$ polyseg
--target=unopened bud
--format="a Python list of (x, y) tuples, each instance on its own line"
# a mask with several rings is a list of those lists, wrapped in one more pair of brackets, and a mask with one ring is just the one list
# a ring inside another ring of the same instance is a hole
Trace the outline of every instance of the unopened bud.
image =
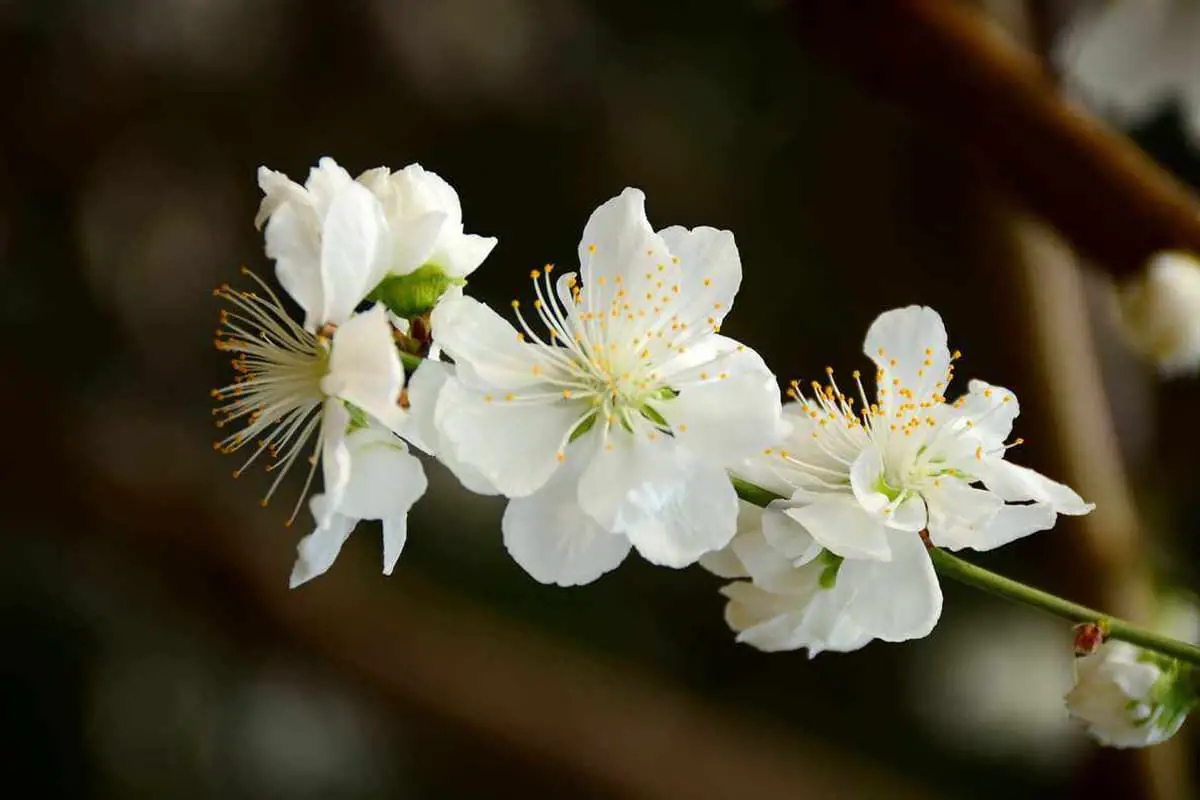
[(1140, 276), (1122, 288), (1118, 297), (1118, 304), (1121, 326), (1132, 346), (1153, 362), (1165, 376), (1194, 371), (1200, 367), (1200, 262), (1192, 255), (1179, 252), (1164, 252), (1153, 256)]

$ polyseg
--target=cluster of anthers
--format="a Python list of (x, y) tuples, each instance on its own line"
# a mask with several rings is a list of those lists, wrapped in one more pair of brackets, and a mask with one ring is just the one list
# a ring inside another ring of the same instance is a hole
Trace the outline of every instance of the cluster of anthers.
[[(548, 336), (543, 338), (522, 312), (519, 299), (510, 303), (521, 329), (516, 335), (519, 341), (540, 346), (542, 358), (529, 368), (541, 391), (531, 393), (505, 392), (504, 402), (543, 401), (553, 396), (543, 391), (549, 387), (564, 400), (588, 401), (594, 410), (584, 415), (559, 450), (562, 459), (567, 442), (601, 422), (606, 436), (610, 426), (619, 425), (631, 433), (643, 432), (652, 439), (661, 434), (672, 435), (672, 428), (647, 402), (668, 399), (676, 390), (664, 383), (660, 367), (668, 358), (684, 354), (695, 339), (720, 331), (717, 317), (709, 313), (706, 325), (689, 325), (685, 320), (695, 318), (696, 309), (687, 304), (677, 310), (670, 305), (680, 299), (682, 262), (677, 255), (651, 266), (632, 287), (623, 275), (591, 275), (591, 260), (598, 248), (592, 243), (582, 266), (584, 283), (573, 273), (564, 273), (553, 283), (554, 264), (530, 271), (536, 297), (532, 305)], [(716, 369), (698, 374), (701, 381), (727, 379), (729, 373)], [(720, 312), (723, 304), (714, 302), (712, 312)], [(704, 287), (712, 286), (712, 278), (701, 279)], [(497, 397), (489, 393), (484, 400), (494, 401)], [(655, 251), (647, 249), (646, 256), (652, 259)]]
[[(940, 486), (939, 475), (969, 476), (945, 463), (948, 446), (1009, 403), (1013, 395), (1004, 391), (997, 404), (990, 402), (996, 390), (990, 387), (981, 391), (988, 407), (973, 418), (966, 413), (947, 413), (948, 408), (961, 412), (970, 398), (965, 394), (950, 403), (943, 393), (954, 376), (954, 363), (962, 357), (961, 351), (954, 351), (941, 379), (915, 391), (892, 373), (900, 364), (879, 347), (876, 373), (877, 401), (869, 400), (858, 370), (851, 372), (859, 396), (848, 396), (838, 387), (832, 367), (826, 367), (827, 384), (811, 381), (811, 392), (805, 392), (798, 380), (791, 381), (786, 395), (798, 403), (811, 423), (811, 435), (821, 454), (834, 462), (828, 466), (800, 458), (788, 450), (771, 448), (763, 451), (809, 473), (820, 484), (844, 486), (848, 478), (847, 471), (857, 454), (870, 445), (876, 445), (891, 467), (888, 477), (908, 486), (922, 477), (932, 477), (934, 487)], [(974, 442), (973, 456), (978, 461), (1024, 443), (1019, 437), (993, 451), (982, 441)], [(934, 365), (932, 348), (926, 348), (921, 366), (916, 371), (917, 379), (924, 379), (926, 370)]]
[[(327, 329), (314, 335), (295, 322), (288, 314), (277, 296), (261, 278), (243, 267), (241, 273), (250, 277), (262, 288), (266, 298), (252, 291), (237, 291), (226, 283), (212, 292), (233, 308), (221, 310), (214, 343), (218, 350), (235, 354), (231, 361), (235, 374), (233, 382), (209, 392), (220, 404), (212, 410), (218, 429), (243, 419), (243, 428), (213, 443), (214, 449), (225, 454), (236, 452), (249, 442), (257, 442), (254, 452), (232, 473), (236, 479), (266, 452), (269, 460), (265, 470), (277, 474), (261, 502), (264, 508), (321, 423), (320, 406), (324, 398), (320, 383), (326, 372), (330, 350)], [(310, 488), (319, 458), (316, 448), (308, 456), (310, 467), (301, 495), (287, 522), (290, 526)]]

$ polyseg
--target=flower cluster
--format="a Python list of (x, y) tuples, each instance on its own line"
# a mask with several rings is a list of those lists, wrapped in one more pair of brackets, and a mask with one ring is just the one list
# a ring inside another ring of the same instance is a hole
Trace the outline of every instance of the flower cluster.
[[(417, 165), (369, 170), (355, 178), (326, 157), (301, 185), (265, 167), (258, 174), (264, 196), (257, 219), (277, 280), (303, 317), (295, 321), (281, 296), (247, 270), (255, 286), (215, 290), (225, 302), (215, 345), (233, 355), (234, 382), (213, 391), (218, 427), (234, 429), (214, 445), (223, 452), (248, 451), (235, 477), (258, 462), (275, 475), (262, 504), (266, 505), (298, 459), (309, 464), (289, 525), (307, 500), (316, 527), (300, 541), (292, 587), (328, 571), (359, 520), (382, 521), (384, 574), (391, 572), (406, 541), (408, 511), (427, 489), (424, 468), (412, 449), (441, 461), (469, 491), (509, 498), (500, 526), (507, 551), (538, 582), (566, 586), (589, 583), (619, 565), (633, 549), (651, 563), (679, 569), (696, 563), (735, 581), (724, 588), (727, 621), (741, 640), (763, 650), (850, 651), (877, 639), (896, 642), (928, 635), (939, 618), (943, 600), (929, 550), (991, 549), (1053, 526), (1059, 514), (1085, 514), (1093, 508), (1070, 489), (1006, 459), (1018, 404), (1011, 391), (976, 380), (953, 402), (946, 398), (957, 361), (938, 313), (917, 305), (883, 313), (868, 330), (864, 350), (875, 366), (873, 392), (855, 371), (847, 394), (828, 371), (826, 383), (792, 384), (784, 405), (774, 376), (757, 352), (720, 332), (743, 278), (733, 234), (710, 227), (651, 227), (642, 192), (630, 187), (598, 207), (584, 225), (575, 265), (534, 268), (529, 296), (512, 301), (511, 320), (465, 293), (466, 279), (490, 254), (497, 240), (465, 233), (458, 194), (443, 179)], [(308, 497), (319, 465), (322, 490)]]
[(751, 581), (727, 586), (727, 619), (742, 639), (763, 649), (854, 650), (874, 639), (895, 642), (926, 636), (939, 619), (943, 597), (926, 548), (989, 550), (1053, 525), (1058, 514), (1085, 514), (1093, 508), (1069, 488), (1005, 459), (1008, 449), (1022, 440), (1006, 443), (1019, 409), (1013, 392), (974, 379), (966, 393), (950, 403), (946, 397), (959, 353), (951, 353), (940, 315), (928, 308), (915, 306), (882, 313), (867, 333), (863, 349), (875, 365), (875, 393), (868, 394), (859, 372), (853, 372), (854, 394), (844, 395), (829, 368), (827, 384), (813, 383), (809, 391), (793, 383), (783, 415), (791, 430), (778, 446), (766, 449), (734, 470), (741, 476), (781, 496), (762, 512), (760, 525), (734, 539), (729, 549)]

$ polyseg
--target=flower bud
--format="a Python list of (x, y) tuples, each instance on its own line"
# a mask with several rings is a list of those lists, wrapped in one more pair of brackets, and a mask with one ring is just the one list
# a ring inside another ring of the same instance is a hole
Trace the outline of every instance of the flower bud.
[(465, 285), (466, 281), (462, 278), (449, 276), (438, 265), (427, 264), (406, 275), (389, 275), (371, 293), (370, 298), (383, 302), (392, 313), (404, 319), (411, 319), (430, 312), (444, 293), (451, 289)]
[[(1094, 653), (1076, 659), (1077, 673), (1075, 686), (1065, 697), (1068, 713), (1086, 724), (1089, 733), (1102, 744), (1115, 747), (1143, 747), (1159, 743), (1171, 737), (1180, 728), (1188, 713), (1200, 703), (1200, 670), (1177, 660), (1143, 650), (1125, 642), (1111, 640), (1097, 647)], [(1158, 629), (1191, 641), (1196, 638), (1198, 618), (1195, 606), (1179, 597), (1169, 596), (1165, 599)]]
[(1193, 255), (1179, 252), (1162, 252), (1149, 261), (1143, 274), (1122, 288), (1118, 299), (1120, 320), (1128, 339), (1135, 349), (1154, 362), (1164, 376), (1196, 370), (1200, 365), (1200, 264)]

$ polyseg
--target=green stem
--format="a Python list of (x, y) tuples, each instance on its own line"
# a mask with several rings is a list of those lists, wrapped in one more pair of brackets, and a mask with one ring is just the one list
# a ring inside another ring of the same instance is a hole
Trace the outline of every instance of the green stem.
[[(1026, 605), (1076, 623), (1095, 623), (1107, 631), (1108, 637), (1126, 642), (1196, 665), (1200, 665), (1200, 647), (1161, 635), (998, 574), (968, 562), (939, 548), (930, 547), (928, 552), (938, 574), (1018, 603)], [(785, 498), (773, 492), (737, 478), (732, 478), (735, 488), (742, 499), (763, 508), (771, 501)]]

